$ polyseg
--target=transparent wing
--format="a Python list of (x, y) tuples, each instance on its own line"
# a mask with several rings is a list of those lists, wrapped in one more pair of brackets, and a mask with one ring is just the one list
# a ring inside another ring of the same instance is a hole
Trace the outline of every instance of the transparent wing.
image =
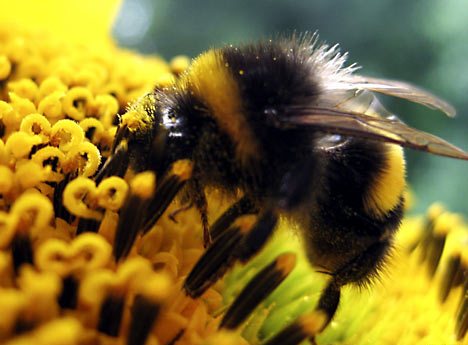
[(440, 110), (450, 117), (454, 117), (456, 113), (455, 108), (442, 99), (423, 89), (406, 82), (355, 75), (351, 75), (344, 83), (349, 83), (348, 87), (356, 89), (360, 89), (372, 91), (404, 99), (424, 105), (432, 109)]
[(450, 157), (459, 159), (468, 160), (468, 153), (440, 138), (431, 134), (412, 128), (395, 118), (385, 118), (356, 112), (324, 108), (312, 108), (302, 109), (294, 108), (289, 115), (282, 118), (281, 121), (285, 126), (291, 127), (298, 127), (309, 126), (326, 133), (337, 134), (359, 137), (386, 142), (398, 144), (405, 147), (429, 152), (438, 155)]

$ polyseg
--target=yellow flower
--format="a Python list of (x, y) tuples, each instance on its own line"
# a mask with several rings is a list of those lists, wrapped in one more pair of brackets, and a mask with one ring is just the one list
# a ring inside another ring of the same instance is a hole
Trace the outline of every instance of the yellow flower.
[[(400, 229), (394, 254), (386, 270), (375, 285), (368, 290), (345, 289), (339, 310), (331, 325), (317, 337), (318, 344), (415, 344), (464, 344), (462, 327), (466, 327), (466, 291), (468, 224), (459, 216), (446, 211), (440, 214), (432, 215), (435, 206), (430, 208), (427, 216), (407, 217)], [(239, 267), (225, 279), (224, 296), (227, 303), (231, 303), (234, 297), (256, 271), (279, 253), (289, 250), (293, 250), (300, 255), (295, 269), (285, 281), (271, 296), (267, 298), (248, 321), (243, 332), (249, 341), (254, 341), (255, 337), (268, 338), (298, 317), (314, 309), (325, 280), (308, 266), (302, 252), (298, 251), (300, 239), (282, 228), (267, 249), (245, 267)], [(439, 232), (443, 233), (443, 246), (438, 248), (437, 237)]]
[[(55, 37), (59, 38), (63, 41), (70, 41), (81, 44), (92, 44), (98, 45), (110, 43), (110, 29), (119, 8), (121, 0), (102, 0), (97, 2), (92, 0), (74, 1), (46, 0), (40, 2), (33, 0), (24, 0), (12, 2), (7, 0), (1, 0), (0, 3), (2, 10), (0, 14), (0, 22), (9, 25), (13, 25), (20, 28), (27, 29), (33, 34), (44, 32), (52, 33)], [(23, 37), (20, 36), (15, 38), (18, 46), (27, 51), (27, 45)], [(51, 44), (54, 42), (50, 41), (44, 44)]]
[[(168, 87), (187, 67), (190, 59), (176, 56), (169, 64), (157, 57), (146, 57), (116, 47), (108, 34), (119, 1), (107, 0), (92, 1), (22, 0), (2, 3), (0, 18), (0, 308), (0, 343), (5, 344), (151, 344), (238, 345), (261, 344), (292, 325), (305, 334), (317, 334), (323, 323), (323, 316), (312, 312), (327, 278), (310, 268), (299, 240), (284, 224), (262, 253), (243, 266), (237, 266), (221, 281), (197, 298), (190, 298), (182, 290), (183, 281), (203, 252), (202, 229), (198, 213), (174, 202), (156, 224), (143, 234), (136, 234), (127, 258), (116, 258), (116, 227), (139, 225), (138, 208), (154, 195), (155, 189), (165, 181), (151, 172), (101, 178), (97, 173), (108, 157), (127, 144), (113, 145), (119, 120), (130, 132), (147, 129), (150, 122), (147, 111), (156, 101), (147, 92), (155, 87)], [(405, 219), (397, 241), (394, 257), (378, 283), (367, 291), (345, 290), (336, 318), (317, 340), (321, 344), (466, 344), (467, 311), (468, 231), (466, 221), (436, 205), (425, 216)], [(209, 196), (209, 213), (214, 220), (229, 204), (214, 191)], [(193, 169), (189, 161), (180, 161), (171, 168), (181, 181), (188, 179)], [(269, 286), (256, 283), (274, 281), (269, 296), (263, 296), (260, 306), (254, 308), (256, 294), (265, 294)], [(238, 221), (241, 229), (249, 229), (253, 220), (247, 217)], [(118, 222), (122, 214), (135, 214), (127, 225)], [(247, 320), (237, 326), (238, 316), (246, 313)]]

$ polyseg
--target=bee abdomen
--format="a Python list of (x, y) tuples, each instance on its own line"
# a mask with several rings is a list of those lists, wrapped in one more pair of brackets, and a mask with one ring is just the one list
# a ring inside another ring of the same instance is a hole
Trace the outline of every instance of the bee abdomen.
[(379, 218), (385, 218), (388, 213), (395, 208), (399, 202), (405, 188), (405, 163), (403, 155), (403, 151), (400, 146), (391, 144), (383, 144), (383, 150), (385, 150), (384, 160), (379, 170), (375, 174), (363, 197), (364, 201), (364, 207), (367, 213)]

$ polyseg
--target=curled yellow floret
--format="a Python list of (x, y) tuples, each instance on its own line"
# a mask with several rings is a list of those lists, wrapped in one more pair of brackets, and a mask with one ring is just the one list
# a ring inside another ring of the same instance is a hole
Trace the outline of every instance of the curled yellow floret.
[(22, 190), (26, 190), (30, 188), (36, 187), (39, 183), (47, 180), (49, 173), (49, 169), (43, 167), (39, 164), (33, 161), (27, 160), (24, 160), (17, 162), (16, 167), (15, 178), (15, 182), (20, 186)]
[(22, 158), (28, 156), (34, 146), (39, 144), (43, 141), (40, 136), (31, 135), (27, 133), (23, 132), (15, 132), (8, 138), (5, 144), (6, 149), (13, 157), (17, 159)]
[(85, 177), (78, 177), (67, 184), (67, 185), (63, 193), (63, 205), (73, 214), (80, 217), (98, 220), (102, 220), (102, 213), (90, 207), (84, 200), (88, 200), (94, 203), (96, 199), (97, 191), (95, 182)]
[(47, 197), (37, 192), (28, 192), (22, 194), (15, 202), (11, 208), (10, 213), (17, 216), (28, 223), (29, 227), (41, 229), (47, 226), (50, 222), (54, 214), (52, 203)]
[(93, 101), (93, 96), (91, 92), (88, 88), (82, 87), (73, 87), (67, 92), (63, 98), (62, 103), (63, 109), (66, 114), (71, 118), (78, 121), (82, 120), (86, 116), (87, 112), (87, 108)]
[(102, 135), (104, 131), (104, 127), (102, 123), (102, 122), (95, 118), (85, 118), (84, 120), (80, 121), (79, 125), (83, 130), (86, 133), (91, 130), (93, 131), (93, 143), (98, 142)]
[(29, 99), (24, 97), (22, 97), (13, 92), (9, 92), (10, 103), (15, 110), (19, 117), (18, 118), (18, 122), (25, 116), (37, 112), (35, 104)]
[(5, 127), (6, 133), (7, 135), (11, 132), (17, 129), (16, 127), (17, 125), (20, 121), (19, 115), (18, 114), (10, 103), (0, 100), (0, 118)]
[(40, 270), (48, 272), (53, 272), (57, 274), (62, 277), (69, 273), (70, 269), (69, 264), (67, 261), (69, 247), (67, 243), (58, 239), (53, 238), (44, 242), (38, 249), (35, 255), (35, 263)]
[(62, 102), (66, 92), (60, 91), (55, 91), (45, 95), (38, 103), (38, 112), (48, 117), (48, 118), (56, 120), (65, 117), (63, 110)]
[(97, 191), (98, 202), (101, 207), (114, 211), (116, 211), (120, 209), (126, 197), (128, 189), (128, 185), (126, 181), (118, 177), (113, 176), (103, 180), (98, 186)]
[(116, 98), (109, 94), (98, 94), (94, 100), (93, 107), (95, 110), (95, 115), (99, 117), (102, 123), (105, 128), (110, 128), (112, 125), (115, 116), (118, 112), (119, 108), (119, 104)]
[(82, 176), (87, 177), (94, 175), (99, 167), (101, 160), (101, 155), (99, 150), (96, 146), (89, 142), (82, 142), (71, 148), (66, 157), (67, 163), (67, 170), (69, 171), (77, 169)]
[(20, 131), (27, 133), (30, 135), (38, 135), (41, 139), (43, 144), (49, 141), (49, 136), (51, 129), (50, 123), (46, 117), (40, 114), (36, 113), (37, 114), (30, 114), (23, 118), (20, 125)]
[(47, 272), (53, 272), (62, 277), (64, 277), (71, 273), (82, 273), (105, 267), (109, 264), (112, 250), (110, 244), (103, 239), (102, 236), (92, 233), (85, 233), (75, 239), (70, 243), (57, 239), (50, 239), (44, 242), (38, 249), (35, 256), (35, 263), (40, 270)]
[[(66, 155), (63, 151), (56, 147), (46, 146), (46, 147), (39, 149), (36, 153), (32, 155), (31, 160), (41, 166), (47, 166), (50, 168), (44, 171), (46, 175), (44, 178), (45, 181), (53, 181), (57, 182), (63, 179), (63, 175), (59, 172), (66, 159)], [(53, 171), (52, 166), (57, 165), (57, 171)]]
[(8, 248), (15, 233), (16, 227), (18, 220), (18, 218), (5, 212), (0, 211), (0, 248), (3, 249)]
[(52, 127), (50, 133), (52, 145), (59, 147), (62, 151), (67, 152), (79, 144), (83, 141), (85, 136), (82, 128), (75, 121), (67, 119), (63, 119), (56, 122)]
[(64, 95), (68, 88), (58, 77), (54, 76), (51, 76), (47, 77), (40, 83), (37, 98), (40, 101), (49, 96), (52, 94), (57, 93)]
[(14, 180), (14, 175), (13, 171), (9, 168), (5, 166), (0, 165), (0, 194), (5, 195), (9, 193), (9, 192), (13, 187)]
[(155, 190), (156, 178), (154, 172), (148, 171), (137, 174), (134, 178), (133, 178), (130, 185), (133, 193), (144, 199), (146, 199), (152, 196)]
[(105, 267), (110, 263), (112, 252), (112, 246), (101, 236), (94, 233), (85, 233), (75, 238), (71, 245), (71, 251), (77, 260), (82, 263), (82, 264), (86, 270), (93, 270)]
[(29, 78), (24, 78), (16, 81), (12, 81), (8, 83), (8, 90), (21, 97), (28, 99), (33, 102), (35, 101), (37, 96), (38, 90), (38, 86), (34, 81)]

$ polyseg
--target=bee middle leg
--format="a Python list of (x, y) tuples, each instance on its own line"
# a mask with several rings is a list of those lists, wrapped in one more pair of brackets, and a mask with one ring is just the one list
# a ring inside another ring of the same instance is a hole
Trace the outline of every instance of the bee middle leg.
[(191, 270), (184, 283), (184, 289), (187, 294), (193, 298), (199, 297), (231, 268), (236, 261), (244, 262), (249, 260), (265, 243), (272, 233), (276, 225), (279, 216), (271, 211), (263, 212), (259, 215), (244, 215), (237, 218), (230, 227), (221, 233), (207, 249)]
[(170, 220), (177, 224), (178, 222), (176, 218), (177, 215), (182, 212), (186, 211), (190, 209), (195, 205), (191, 201), (183, 205), (179, 208), (169, 214), (168, 217)]
[(297, 167), (284, 176), (275, 197), (263, 202), (264, 207), (259, 210), (254, 204), (249, 196), (245, 196), (232, 206), (214, 223), (212, 228), (214, 240), (212, 244), (195, 265), (185, 280), (184, 289), (188, 295), (194, 298), (198, 297), (212, 285), (237, 261), (245, 263), (260, 251), (270, 237), (276, 227), (281, 212), (288, 211), (297, 206), (303, 199), (311, 188), (310, 184), (313, 165), (305, 162), (299, 168)]
[(204, 248), (207, 248), (212, 242), (212, 238), (210, 234), (208, 220), (208, 204), (205, 192), (203, 187), (197, 178), (192, 178), (191, 181), (190, 186), (192, 196), (192, 200), (200, 215), (203, 231), (203, 240)]
[(243, 215), (250, 214), (257, 214), (259, 210), (255, 205), (251, 198), (245, 195), (227, 209), (211, 226), (209, 230), (212, 240), (216, 240), (236, 219)]

